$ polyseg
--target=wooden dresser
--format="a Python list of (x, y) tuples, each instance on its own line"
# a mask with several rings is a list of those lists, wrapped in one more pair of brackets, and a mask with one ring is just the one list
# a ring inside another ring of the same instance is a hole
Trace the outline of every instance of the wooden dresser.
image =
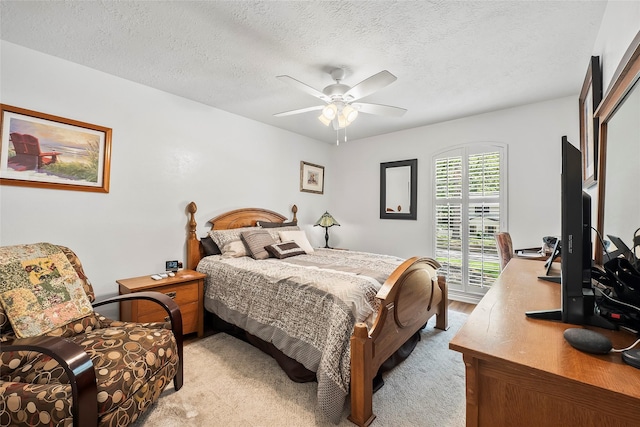
[[(163, 293), (174, 299), (181, 309), (183, 324), (183, 334), (197, 332), (199, 338), (204, 333), (203, 304), (203, 295), (204, 279), (207, 275), (191, 270), (182, 270), (177, 272), (175, 276), (159, 280), (153, 280), (149, 275), (139, 277), (117, 280), (120, 295), (145, 291), (155, 291)], [(143, 322), (159, 322), (164, 321), (168, 314), (160, 305), (146, 300), (120, 302), (120, 317), (122, 321)]]
[[(563, 333), (565, 329), (578, 326), (558, 322), (530, 319), (525, 316), (526, 311), (560, 308), (560, 285), (536, 279), (544, 270), (544, 262), (519, 259), (511, 259), (496, 282), (470, 315), (467, 321), (450, 343), (449, 348), (462, 353), (466, 372), (466, 426), (516, 426), (520, 427), (565, 426), (623, 426), (640, 425), (640, 370), (623, 363), (619, 353), (600, 355), (587, 354), (574, 349), (564, 340)], [(609, 336), (616, 348), (625, 348), (637, 340), (633, 334), (588, 327)]]

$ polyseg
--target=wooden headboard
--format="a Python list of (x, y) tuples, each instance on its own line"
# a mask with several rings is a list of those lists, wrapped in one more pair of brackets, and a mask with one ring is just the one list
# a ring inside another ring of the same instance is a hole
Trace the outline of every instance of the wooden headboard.
[[(230, 211), (217, 216), (208, 221), (211, 225), (211, 230), (221, 230), (255, 226), (258, 221), (269, 222), (284, 222), (288, 218), (278, 213), (266, 209), (258, 208), (244, 208)], [(195, 220), (195, 215), (197, 208), (195, 202), (190, 202), (187, 207), (189, 214), (188, 229), (186, 247), (187, 251), (186, 264), (186, 268), (194, 270), (204, 254), (202, 246), (197, 236), (196, 231), (197, 223)], [(293, 205), (291, 210), (293, 214), (292, 221), (297, 221), (297, 206)]]

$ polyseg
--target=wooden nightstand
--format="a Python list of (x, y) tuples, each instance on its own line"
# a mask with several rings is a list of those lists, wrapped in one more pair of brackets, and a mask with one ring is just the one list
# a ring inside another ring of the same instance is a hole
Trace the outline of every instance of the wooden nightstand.
[[(203, 295), (204, 279), (207, 275), (191, 270), (182, 270), (177, 272), (175, 276), (159, 280), (153, 280), (150, 275), (132, 278), (117, 280), (120, 295), (145, 291), (155, 291), (163, 293), (171, 297), (180, 306), (183, 322), (183, 334), (197, 332), (198, 337), (202, 336), (204, 332), (203, 313), (204, 309), (203, 302)], [(143, 322), (163, 322), (167, 316), (166, 311), (159, 305), (150, 301), (139, 300), (137, 301), (126, 301), (120, 302), (120, 317), (122, 321)]]

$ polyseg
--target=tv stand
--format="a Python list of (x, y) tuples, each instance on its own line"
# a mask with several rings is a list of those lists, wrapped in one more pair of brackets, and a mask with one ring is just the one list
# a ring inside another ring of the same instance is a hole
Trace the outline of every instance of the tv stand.
[(563, 318), (562, 309), (528, 311), (524, 313), (528, 318), (555, 321), (563, 321), (567, 323), (573, 323), (573, 316), (578, 317), (579, 322), (576, 322), (576, 324), (592, 326), (607, 329), (614, 330), (618, 329), (617, 326), (605, 318), (600, 316), (595, 313), (595, 296), (592, 289), (583, 288), (582, 303), (582, 311), (583, 315), (570, 313)]
[(527, 317), (535, 319), (547, 320), (558, 321), (562, 321), (562, 312), (559, 308), (555, 310), (529, 311), (525, 313)]
[[(449, 344), (451, 349), (462, 353), (466, 375), (466, 427), (500, 426), (545, 427), (570, 426), (592, 427), (637, 425), (640, 418), (640, 387), (632, 379), (638, 377), (638, 369), (623, 363), (619, 352), (596, 356), (574, 349), (563, 338), (564, 330), (573, 326), (562, 322), (550, 322), (532, 319), (522, 314), (529, 310), (540, 310), (558, 305), (561, 297), (560, 287), (547, 284), (536, 279), (545, 262), (513, 258)], [(626, 348), (638, 338), (628, 332), (600, 329), (597, 331), (610, 338), (615, 348)]]
[(544, 276), (538, 276), (538, 279), (547, 281), (560, 284), (561, 282), (561, 276), (557, 276), (553, 275), (553, 276), (546, 275)]
[[(555, 310), (529, 311), (525, 313), (528, 318), (535, 319), (555, 321), (562, 321), (562, 311), (559, 309)], [(580, 324), (591, 326), (612, 330), (616, 330), (617, 326), (610, 322), (606, 319), (595, 314), (584, 319), (584, 321)]]

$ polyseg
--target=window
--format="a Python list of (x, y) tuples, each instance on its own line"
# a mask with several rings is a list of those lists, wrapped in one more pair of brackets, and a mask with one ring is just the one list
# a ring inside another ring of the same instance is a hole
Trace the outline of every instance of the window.
[(435, 225), (434, 242), (436, 259), (441, 263), (446, 274), (449, 287), (455, 293), (480, 296), (488, 289), (498, 276), (500, 270), (494, 234), (502, 229), (507, 230), (506, 199), (506, 146), (499, 144), (470, 144), (439, 153), (434, 158), (434, 211)]

